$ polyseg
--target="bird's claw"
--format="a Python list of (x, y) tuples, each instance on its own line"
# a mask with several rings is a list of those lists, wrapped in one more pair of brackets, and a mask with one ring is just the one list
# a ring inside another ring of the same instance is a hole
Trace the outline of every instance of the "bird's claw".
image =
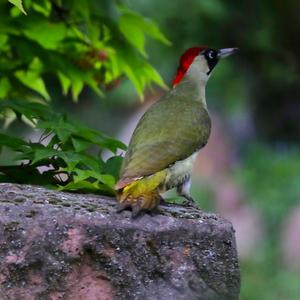
[(122, 199), (122, 201), (118, 203), (117, 207), (116, 212), (119, 213), (126, 209), (131, 208), (132, 212), (132, 217), (133, 219), (139, 217), (137, 216), (141, 216), (144, 212), (155, 213), (156, 210), (162, 198), (157, 194), (151, 196), (154, 196), (152, 197), (137, 197), (139, 198), (127, 197), (126, 199)]
[(200, 210), (201, 210), (201, 209), (195, 201), (196, 200), (190, 199), (185, 199), (187, 200), (183, 201), (182, 205), (186, 207), (189, 207), (194, 208)]

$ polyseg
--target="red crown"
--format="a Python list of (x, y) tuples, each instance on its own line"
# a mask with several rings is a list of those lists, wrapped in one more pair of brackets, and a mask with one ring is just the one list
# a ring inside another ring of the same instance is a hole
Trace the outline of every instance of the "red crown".
[(194, 47), (187, 49), (181, 57), (180, 60), (179, 66), (177, 70), (177, 73), (175, 77), (172, 82), (173, 86), (177, 85), (180, 82), (190, 66), (194, 60), (196, 56), (198, 56), (201, 52), (207, 48), (206, 46), (197, 46), (199, 47)]

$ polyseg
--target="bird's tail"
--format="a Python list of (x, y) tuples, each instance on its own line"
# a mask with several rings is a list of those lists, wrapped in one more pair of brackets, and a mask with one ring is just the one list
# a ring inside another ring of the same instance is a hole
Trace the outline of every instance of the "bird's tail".
[[(145, 211), (150, 211), (156, 208), (160, 201), (161, 197), (159, 193), (159, 188), (164, 181), (166, 176), (166, 171), (164, 170), (154, 174), (137, 180), (130, 183), (121, 189), (117, 190), (117, 199), (119, 203), (119, 207), (118, 212), (130, 207), (132, 208), (133, 216), (138, 215), (140, 211), (147, 210)], [(118, 182), (116, 186), (120, 185)]]

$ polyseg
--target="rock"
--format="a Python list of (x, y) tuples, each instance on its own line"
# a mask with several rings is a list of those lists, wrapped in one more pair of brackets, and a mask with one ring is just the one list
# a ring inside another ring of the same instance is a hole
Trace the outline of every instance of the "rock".
[(0, 184), (0, 299), (18, 300), (47, 299), (51, 300), (66, 299), (78, 300), (141, 299), (163, 299), (234, 300), (239, 298), (240, 278), (234, 233), (231, 223), (217, 215), (202, 212), (193, 208), (184, 208), (178, 205), (162, 206), (159, 214), (152, 216), (148, 214), (132, 221), (129, 210), (117, 215), (115, 211), (115, 200), (104, 196), (64, 193), (33, 186), (10, 184)]

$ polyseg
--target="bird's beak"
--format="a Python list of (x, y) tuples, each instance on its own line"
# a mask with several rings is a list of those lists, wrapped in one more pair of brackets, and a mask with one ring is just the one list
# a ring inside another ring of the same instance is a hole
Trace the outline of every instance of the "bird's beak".
[(239, 50), (239, 48), (226, 48), (218, 50), (218, 58), (224, 58), (231, 55)]

